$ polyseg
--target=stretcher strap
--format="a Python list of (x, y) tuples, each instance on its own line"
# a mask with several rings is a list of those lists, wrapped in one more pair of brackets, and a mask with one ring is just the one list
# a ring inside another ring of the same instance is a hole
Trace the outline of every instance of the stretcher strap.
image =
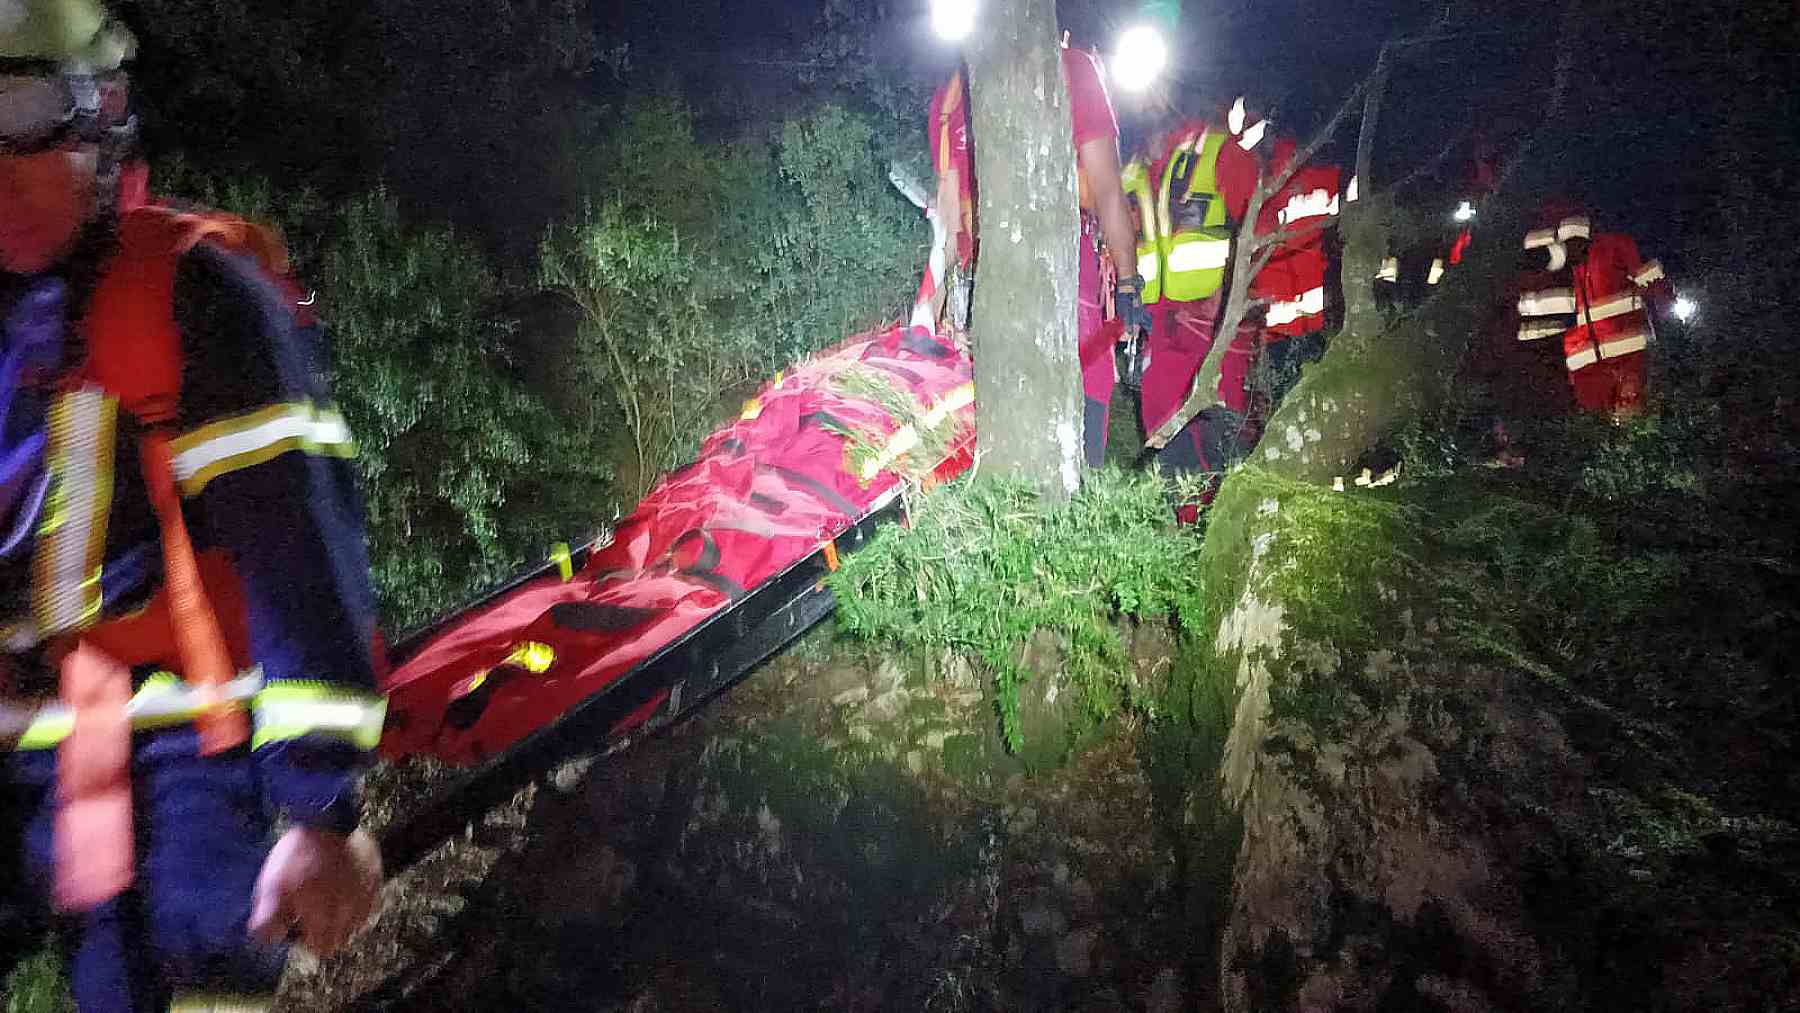
[[(151, 429), (142, 437), (140, 448), (145, 480), (160, 524), (165, 568), (165, 586), (173, 635), (185, 679), (194, 687), (221, 689), (236, 676), (216, 616), (204, 593), (193, 548), (183, 519), (176, 487), (172, 456), (165, 433)], [(249, 722), (242, 709), (221, 698), (219, 705), (203, 712), (195, 718), (203, 755), (215, 755), (249, 741)]]

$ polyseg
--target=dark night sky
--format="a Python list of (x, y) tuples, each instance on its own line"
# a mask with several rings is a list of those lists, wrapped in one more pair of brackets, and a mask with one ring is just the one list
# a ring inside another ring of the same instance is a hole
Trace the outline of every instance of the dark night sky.
[[(1594, 207), (1602, 224), (1628, 228), (1656, 254), (1678, 258), (1682, 237), (1704, 229), (1715, 194), (1707, 164), (1719, 126), (1749, 72), (1780, 60), (1781, 46), (1762, 39), (1759, 52), (1747, 54), (1741, 18), (1734, 29), (1711, 8), (1663, 0), (1586, 0), (1589, 17), (1567, 110), (1545, 150), (1560, 158), (1568, 192)], [(1279, 103), (1285, 129), (1301, 135), (1329, 114), (1342, 94), (1370, 66), (1384, 38), (1421, 32), (1449, 4), (1425, 5), (1387, 0), (1186, 0), (1179, 45), (1184, 106), (1202, 109), (1241, 90)], [(1450, 137), (1472, 127), (1504, 146), (1541, 124), (1562, 6), (1553, 0), (1491, 3), (1430, 47), (1410, 49), (1397, 66), (1382, 120), (1387, 179), (1435, 153)], [(652, 63), (665, 63), (694, 87), (711, 90), (727, 80), (747, 88), (778, 87), (793, 70), (782, 62), (814, 23), (826, 0), (676, 0), (659, 6), (598, 0), (604, 37), (631, 40)], [(855, 0), (883, 5), (889, 17), (879, 45), (901, 67), (935, 79), (956, 57), (929, 35), (924, 0)], [(1061, 0), (1061, 18), (1076, 44), (1106, 47), (1138, 5), (1100, 0)], [(1128, 143), (1141, 131), (1142, 116), (1118, 95)], [(1751, 129), (1785, 132), (1785, 124), (1758, 122)], [(1771, 134), (1766, 146), (1778, 148), (1786, 141)]]

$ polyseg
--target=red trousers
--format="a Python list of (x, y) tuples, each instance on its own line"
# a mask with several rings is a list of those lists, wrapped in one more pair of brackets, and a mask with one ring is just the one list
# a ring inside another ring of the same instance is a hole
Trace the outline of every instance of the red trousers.
[[(1207, 299), (1193, 302), (1163, 301), (1152, 307), (1153, 323), (1149, 345), (1151, 359), (1141, 390), (1142, 419), (1146, 432), (1153, 432), (1172, 416), (1186, 399), (1200, 366), (1211, 349), (1223, 299), (1223, 291)], [(1252, 322), (1241, 325), (1225, 354), (1218, 392), (1226, 407), (1242, 415), (1248, 407), (1246, 382), (1256, 351), (1258, 329)]]
[(1583, 411), (1621, 415), (1634, 414), (1642, 409), (1647, 385), (1647, 361), (1644, 352), (1634, 352), (1627, 355), (1598, 361), (1568, 374), (1577, 405)]
[(1122, 330), (1117, 324), (1109, 326), (1103, 311), (1104, 288), (1097, 239), (1097, 228), (1091, 215), (1084, 214), (1078, 250), (1078, 336), (1084, 398), (1084, 453), (1088, 467), (1097, 468), (1103, 463), (1109, 422), (1109, 408), (1116, 381), (1113, 347)]

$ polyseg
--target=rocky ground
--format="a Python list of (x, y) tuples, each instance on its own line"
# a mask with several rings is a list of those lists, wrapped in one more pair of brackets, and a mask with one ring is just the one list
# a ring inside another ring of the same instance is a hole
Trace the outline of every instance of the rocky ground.
[[(685, 724), (612, 757), (570, 763), (388, 888), (389, 908), (351, 954), (289, 975), (286, 1010), (1276, 1010), (1800, 1010), (1800, 777), (1790, 763), (1796, 733), (1794, 571), (1786, 535), (1725, 525), (1714, 504), (1640, 496), (1612, 512), (1510, 474), (1339, 494), (1245, 474), (1223, 494), (1205, 564), (1247, 574), (1221, 598), (1205, 649), (1231, 685), (1230, 699), (1206, 706), (1194, 654), (1158, 625), (1129, 631), (1136, 683), (1160, 710), (1078, 734), (1058, 680), (1055, 644), (1033, 643), (1020, 755), (1001, 748), (988, 681), (958, 661), (906, 662), (819, 630)], [(431, 774), (416, 769), (383, 774), (376, 815), (417, 803)], [(1216, 710), (1216, 742), (1193, 717)]]

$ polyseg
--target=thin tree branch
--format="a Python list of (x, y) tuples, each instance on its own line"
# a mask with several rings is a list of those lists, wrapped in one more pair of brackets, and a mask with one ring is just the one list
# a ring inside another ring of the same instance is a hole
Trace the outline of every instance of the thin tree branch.
[(1375, 190), (1372, 172), (1373, 148), (1381, 103), (1389, 70), (1390, 45), (1384, 45), (1378, 55), (1374, 69), (1365, 81), (1363, 114), (1360, 126), (1354, 178), (1363, 192), (1373, 194)]
[(1302, 239), (1309, 239), (1314, 235), (1327, 230), (1335, 224), (1329, 216), (1303, 226), (1283, 228), (1269, 234), (1255, 238), (1254, 246), (1257, 251), (1282, 245)]

